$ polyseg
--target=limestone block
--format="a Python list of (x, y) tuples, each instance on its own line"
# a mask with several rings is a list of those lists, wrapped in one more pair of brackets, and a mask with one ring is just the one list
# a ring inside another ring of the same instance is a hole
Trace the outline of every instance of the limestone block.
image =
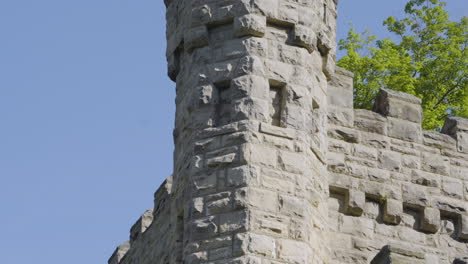
[(449, 136), (435, 131), (423, 131), (423, 143), (427, 146), (443, 149), (443, 148), (452, 150), (456, 150), (456, 140)]
[(247, 201), (246, 201), (249, 205), (261, 210), (268, 212), (277, 212), (279, 203), (278, 200), (278, 195), (276, 192), (265, 190), (254, 188), (250, 188), (248, 192), (248, 196)]
[(335, 73), (336, 63), (336, 59), (334, 54), (330, 52), (329, 52), (324, 56), (322, 58), (322, 70), (325, 75), (326, 75), (328, 81), (329, 80), (330, 80)]
[(374, 235), (374, 220), (361, 217), (347, 216), (343, 215), (341, 220), (339, 224), (339, 229), (341, 233), (349, 234), (369, 239), (373, 239)]
[[(328, 90), (329, 94), (328, 98), (328, 102), (330, 105), (342, 107), (347, 108), (352, 108), (353, 106), (353, 90), (347, 89), (339, 86), (343, 85), (338, 83), (336, 86), (332, 85), (329, 86)], [(335, 82), (339, 82), (341, 80), (335, 80)]]
[(289, 139), (292, 139), (296, 137), (296, 131), (293, 129), (288, 128), (284, 128), (267, 124), (265, 123), (261, 123), (260, 126), (259, 131), (266, 134), (272, 135)]
[(284, 110), (284, 116), (285, 116), (282, 121), (285, 125), (287, 127), (300, 130), (305, 130), (306, 128), (306, 116), (307, 118), (306, 112), (303, 106), (299, 106), (290, 104), (287, 104)]
[(385, 169), (390, 171), (399, 172), (401, 171), (401, 154), (395, 152), (385, 151), (380, 151), (379, 156), (379, 168)]
[(468, 215), (461, 215), (460, 218), (460, 225), (459, 238), (464, 240), (468, 240)]
[(329, 152), (327, 156), (327, 161), (328, 169), (331, 171), (339, 173), (346, 173), (347, 171), (347, 169), (345, 161), (345, 155), (341, 153), (339, 153)]
[(388, 136), (399, 139), (412, 142), (420, 142), (422, 138), (422, 133), (421, 124), (417, 123), (410, 122), (405, 120), (397, 119), (389, 117), (388, 120)]
[(438, 188), (441, 187), (441, 180), (440, 175), (436, 174), (429, 173), (417, 170), (412, 170), (411, 176), (411, 182), (421, 185), (426, 186)]
[(413, 122), (421, 124), (422, 120), (422, 115), (421, 100), (415, 96), (408, 94), (391, 90), (385, 89), (381, 89), (375, 101), (374, 107), (374, 111), (388, 117), (391, 117)]
[(425, 187), (412, 184), (405, 184), (402, 186), (402, 190), (403, 200), (405, 203), (413, 206), (424, 207), (428, 206), (430, 201), (429, 202), (428, 192), (427, 192)]
[(250, 139), (251, 141), (250, 135), (249, 133), (243, 132), (236, 132), (238, 133), (227, 134), (222, 136), (221, 139), (222, 144), (226, 147), (229, 147), (241, 145), (249, 142)]
[(287, 151), (279, 151), (278, 160), (278, 166), (288, 172), (299, 174), (301, 174), (305, 172), (306, 168), (306, 161), (304, 157), (304, 155)]
[(204, 215), (205, 203), (203, 197), (196, 197), (198, 198), (193, 198), (190, 204), (191, 216), (196, 217), (201, 217)]
[(287, 216), (303, 218), (305, 215), (307, 207), (303, 199), (299, 199), (299, 198), (287, 195), (279, 195), (279, 213), (280, 213)]
[(420, 226), (422, 230), (431, 233), (435, 233), (439, 230), (441, 221), (440, 215), (440, 211), (438, 209), (427, 207), (425, 207), (424, 210), (423, 217), (421, 218), (421, 222)]
[(212, 151), (221, 147), (221, 138), (219, 137), (215, 137), (213, 138), (203, 139), (195, 142), (194, 145), (194, 151), (196, 154), (200, 154), (205, 153), (208, 151)]
[(252, 0), (251, 3), (252, 9), (253, 7), (254, 12), (265, 16), (268, 17), (274, 18), (278, 17), (278, 7), (279, 9), (278, 1), (280, 0)]
[(346, 201), (346, 207), (347, 205), (346, 212), (349, 214), (355, 216), (361, 216), (363, 212), (363, 208), (365, 207), (366, 200), (365, 193), (361, 191), (351, 189), (350, 191), (349, 189), (348, 195)]
[(270, 80), (275, 80), (276, 82), (283, 83), (289, 83), (294, 72), (294, 68), (293, 65), (291, 65), (281, 62), (274, 60), (266, 60), (265, 63), (265, 67), (267, 70), (267, 75)]
[(146, 231), (148, 227), (152, 224), (153, 220), (153, 210), (151, 209), (146, 211), (143, 214), (134, 225), (131, 229), (130, 234), (130, 242), (134, 241), (142, 234)]
[(338, 139), (343, 140), (350, 143), (359, 143), (361, 138), (359, 131), (354, 130), (352, 129), (340, 127), (333, 127), (328, 130), (328, 135), (334, 138)]
[(189, 51), (193, 50), (193, 49), (202, 47), (208, 45), (209, 41), (208, 31), (207, 30), (206, 26), (200, 26), (191, 29), (185, 32), (184, 37), (184, 41), (185, 49)]
[[(210, 42), (217, 43), (221, 42), (224, 45), (221, 47), (213, 49), (213, 60), (218, 61), (222, 61), (232, 59), (236, 59), (241, 58), (248, 55), (252, 48), (259, 49), (255, 52), (261, 54), (263, 46), (257, 47), (253, 47), (255, 46), (250, 39), (244, 39), (234, 38), (236, 39), (223, 40), (225, 39), (215, 40), (210, 40)], [(229, 38), (226, 36), (220, 36), (220, 38)], [(256, 43), (262, 45), (261, 41)]]
[(283, 239), (279, 241), (278, 254), (278, 258), (288, 263), (294, 264), (298, 264), (309, 263), (308, 258), (309, 260), (309, 250), (306, 244), (292, 240), (287, 240)]
[(302, 7), (298, 9), (299, 16), (299, 20), (298, 23), (307, 27), (312, 27), (318, 18), (316, 14), (308, 7), (302, 6)]
[[(218, 194), (212, 195), (208, 197), (207, 196), (207, 200), (212, 200), (206, 202), (206, 213), (209, 215), (213, 215), (222, 213), (230, 211), (233, 209), (233, 203), (230, 197), (230, 193), (225, 193), (222, 197), (218, 197), (224, 193), (220, 193)], [(217, 197), (212, 197), (212, 196), (216, 196)]]
[(445, 175), (449, 175), (450, 173), (450, 162), (448, 158), (446, 157), (430, 153), (425, 153), (423, 154), (422, 163), (422, 169), (429, 172), (437, 174)]
[(265, 33), (267, 24), (265, 16), (254, 15), (252, 14), (248, 14), (243, 16), (234, 18), (234, 31), (236, 35), (240, 37), (250, 35), (250, 36), (263, 37)]
[(247, 166), (240, 166), (242, 167), (230, 168), (226, 169), (226, 186), (229, 187), (245, 187), (248, 183), (256, 185), (255, 184), (258, 180), (258, 174), (257, 169)]
[(223, 260), (228, 259), (232, 257), (232, 252), (233, 250), (231, 246), (227, 247), (224, 247), (211, 250), (208, 253), (208, 260), (212, 261), (217, 260)]
[(385, 182), (389, 180), (390, 178), (390, 172), (386, 170), (375, 168), (368, 168), (368, 178), (371, 180), (379, 182)]
[(329, 106), (327, 115), (329, 123), (333, 125), (348, 127), (353, 127), (354, 123), (354, 113), (352, 109), (350, 109), (339, 107)]
[(391, 224), (395, 225), (399, 224), (401, 220), (401, 216), (403, 213), (403, 203), (400, 201), (392, 199), (387, 199), (384, 203), (384, 210), (383, 221), (388, 224)]
[(278, 14), (277, 19), (285, 23), (296, 24), (298, 23), (299, 17), (299, 6), (293, 3), (283, 2), (285, 1), (279, 1), (279, 3)]
[(317, 47), (322, 57), (327, 57), (330, 52), (334, 46), (333, 42), (332, 41), (329, 37), (325, 29), (322, 28), (319, 32), (317, 38)]
[(197, 264), (201, 263), (205, 261), (208, 261), (208, 252), (206, 251), (200, 251), (202, 252), (198, 252), (190, 254), (187, 257), (186, 262), (190, 264)]
[(223, 83), (231, 80), (241, 75), (243, 75), (236, 72), (237, 67), (241, 60), (235, 59), (231, 60), (230, 60), (222, 62), (214, 63), (207, 65), (206, 66), (208, 73), (209, 78), (212, 82), (213, 83)]
[(108, 264), (119, 264), (120, 262), (128, 251), (129, 251), (130, 247), (130, 242), (128, 241), (118, 246), (111, 257), (110, 258), (108, 262)]
[(206, 166), (210, 168), (225, 167), (231, 165), (235, 162), (238, 161), (238, 154), (236, 153), (231, 153), (224, 155), (206, 159)]
[(247, 211), (243, 210), (241, 211), (237, 211), (223, 214), (219, 216), (219, 233), (236, 232), (242, 232), (248, 229), (249, 219)]
[(402, 245), (394, 246), (396, 245), (387, 245), (380, 251), (370, 263), (371, 264), (426, 264), (424, 254), (415, 251), (411, 251), (407, 249)]
[(368, 160), (377, 160), (378, 158), (378, 153), (377, 149), (364, 146), (359, 144), (355, 144), (354, 146), (353, 144), (353, 154), (357, 157), (362, 158)]
[(270, 258), (276, 258), (276, 244), (275, 239), (268, 236), (251, 233), (244, 233), (242, 234), (236, 234), (234, 240), (234, 254), (238, 256), (251, 253), (253, 254)]
[(239, 64), (237, 66), (237, 72), (236, 70), (235, 75), (233, 78), (244, 75), (251, 74), (259, 76), (267, 76), (265, 70), (266, 72), (265, 67), (263, 61), (263, 60), (256, 56), (246, 56), (239, 60)]
[(361, 143), (378, 149), (388, 149), (390, 144), (390, 139), (387, 137), (378, 134), (361, 132), (362, 137), (361, 139)]
[(289, 218), (273, 213), (264, 212), (256, 211), (251, 214), (251, 229), (256, 232), (260, 232), (268, 235), (272, 237), (288, 237), (289, 233), (288, 232), (288, 228), (290, 224)]
[(263, 57), (267, 57), (269, 44), (267, 39), (263, 38), (253, 37), (249, 37), (251, 38), (243, 38), (241, 39), (242, 43), (245, 47), (245, 49), (246, 53), (254, 56)]
[(403, 155), (402, 158), (402, 163), (403, 167), (413, 169), (419, 169), (421, 166), (421, 160), (419, 157), (411, 155)]
[(272, 148), (259, 145), (253, 145), (249, 147), (250, 156), (250, 160), (253, 164), (257, 164), (261, 166), (272, 167), (272, 168), (276, 167), (277, 161), (278, 160), (277, 155), (277, 150), (276, 150)]
[(216, 190), (218, 181), (218, 176), (216, 172), (211, 172), (213, 173), (204, 173), (200, 175), (194, 176), (192, 186), (192, 191), (196, 194), (204, 194), (212, 192)]
[[(193, 8), (191, 12), (191, 26), (193, 27), (205, 25), (212, 20), (212, 11), (210, 7), (210, 6), (205, 4), (205, 5), (198, 6)], [(169, 22), (168, 25), (170, 24)]]
[(167, 69), (167, 74), (170, 79), (175, 82), (176, 82), (180, 69), (180, 58), (178, 55), (174, 54), (169, 54), (171, 55), (167, 55), (167, 64), (168, 62)]
[(297, 25), (294, 28), (293, 32), (294, 36), (294, 44), (298, 46), (303, 47), (310, 53), (312, 53), (316, 48), (317, 42), (317, 38), (314, 32), (308, 27)]
[(360, 109), (355, 109), (354, 112), (355, 119), (354, 120), (354, 125), (361, 130), (366, 132), (375, 133), (383, 135), (387, 135), (387, 123), (385, 118), (378, 114), (374, 112), (368, 110)]
[(457, 140), (457, 148), (459, 152), (464, 153), (468, 153), (468, 119), (456, 117), (449, 117), (446, 121), (443, 128), (442, 129), (442, 133), (452, 136), (453, 138)]
[(236, 98), (237, 97), (241, 98), (242, 97), (249, 96), (261, 99), (268, 99), (269, 85), (268, 80), (265, 78), (253, 75), (246, 75), (233, 79), (231, 82), (231, 88), (233, 91), (232, 97)]
[(250, 119), (251, 120), (256, 120), (262, 122), (267, 122), (269, 119), (268, 113), (269, 105), (267, 101), (254, 98), (250, 98), (246, 97), (241, 99), (235, 100), (232, 101), (231, 120), (234, 121), (238, 121)]
[(444, 177), (442, 181), (442, 191), (447, 195), (455, 198), (462, 199), (464, 194), (463, 185), (462, 181), (461, 181), (457, 179), (448, 177)]
[(217, 234), (218, 230), (217, 219), (215, 216), (211, 216), (203, 218), (202, 218), (191, 221), (190, 225), (191, 235), (192, 239), (196, 240), (198, 239), (202, 239), (211, 237)]

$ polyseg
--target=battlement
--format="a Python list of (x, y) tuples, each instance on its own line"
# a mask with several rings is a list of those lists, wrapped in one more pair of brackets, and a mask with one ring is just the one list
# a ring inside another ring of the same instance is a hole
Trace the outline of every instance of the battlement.
[[(151, 251), (155, 254), (159, 255), (163, 258), (170, 259), (171, 252), (159, 251), (152, 247), (160, 248), (156, 244), (166, 245), (171, 243), (173, 239), (174, 230), (171, 226), (171, 209), (172, 199), (171, 195), (172, 189), (172, 175), (159, 187), (154, 196), (154, 209), (146, 210), (131, 228), (130, 233), (129, 240), (118, 246), (108, 261), (109, 264), (130, 263), (143, 263), (145, 256), (143, 256), (142, 252)], [(150, 258), (148, 255), (146, 258)]]
[[(375, 250), (382, 248), (387, 241), (399, 240), (400, 245), (411, 244), (420, 252), (431, 253), (429, 240), (436, 240), (440, 243), (437, 248), (446, 250), (437, 254), (446, 254), (448, 259), (466, 255), (466, 244), (468, 237), (468, 180), (467, 125), (468, 119), (450, 117), (446, 120), (442, 133), (421, 130), (422, 115), (421, 100), (413, 95), (382, 89), (377, 97), (372, 111), (352, 108), (352, 75), (340, 68), (329, 90), (329, 115), (330, 126), (328, 131), (329, 141), (328, 164), (332, 214), (330, 218), (337, 221), (334, 225), (335, 232), (375, 242), (380, 240), (383, 244), (376, 244)], [(357, 251), (356, 247), (350, 246), (349, 252)], [(352, 228), (349, 223), (354, 223), (360, 227)]]
[(450, 117), (440, 133), (422, 130), (421, 100), (408, 94), (382, 89), (376, 98), (373, 111), (353, 108), (353, 74), (335, 66), (337, 0), (166, 0), (167, 14), (167, 44), (168, 75), (176, 84), (175, 146), (173, 175), (156, 192), (154, 209), (145, 212), (131, 229), (129, 242), (119, 246), (110, 260), (109, 264), (271, 264), (371, 264), (386, 263), (449, 264), (463, 262), (468, 251), (468, 120)]

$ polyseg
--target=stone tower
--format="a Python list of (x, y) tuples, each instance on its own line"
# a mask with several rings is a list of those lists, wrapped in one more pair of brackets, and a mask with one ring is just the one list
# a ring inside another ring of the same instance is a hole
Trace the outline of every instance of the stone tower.
[(118, 246), (108, 264), (221, 264), (410, 263), (466, 263), (468, 231), (468, 120), (456, 118), (448, 119), (443, 134), (421, 130), (421, 101), (414, 96), (382, 90), (377, 99), (374, 111), (353, 109), (352, 74), (335, 66), (335, 37), (338, 0), (166, 0), (167, 14), (167, 55), (169, 76), (176, 84), (176, 106), (174, 172), (156, 192), (154, 209), (145, 212), (131, 230), (130, 241)]

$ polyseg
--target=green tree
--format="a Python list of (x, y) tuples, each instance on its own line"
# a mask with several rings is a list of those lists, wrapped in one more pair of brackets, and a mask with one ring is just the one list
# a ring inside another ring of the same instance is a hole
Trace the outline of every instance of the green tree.
[(355, 107), (370, 109), (380, 87), (396, 90), (415, 95), (422, 99), (422, 105), (424, 113), (423, 128), (428, 129), (436, 129), (441, 127), (447, 116), (457, 116), (468, 117), (468, 18), (464, 17), (457, 21), (450, 21), (448, 12), (444, 8), (446, 3), (439, 0), (410, 0), (405, 7), (405, 16), (402, 20), (390, 16), (383, 23), (389, 31), (395, 35), (395, 39), (385, 39), (379, 40), (368, 32), (356, 33), (355, 29), (351, 27), (346, 39), (340, 40), (338, 49), (346, 51), (346, 55), (338, 61), (338, 65), (355, 73), (354, 85)]

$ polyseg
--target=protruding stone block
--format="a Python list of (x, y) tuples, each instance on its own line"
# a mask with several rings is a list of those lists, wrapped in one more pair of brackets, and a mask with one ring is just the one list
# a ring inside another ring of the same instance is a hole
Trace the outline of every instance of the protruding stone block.
[(365, 193), (361, 191), (351, 189), (347, 198), (347, 204), (346, 213), (347, 213), (354, 216), (360, 216), (362, 215), (366, 200), (365, 199)]
[(206, 25), (212, 18), (212, 11), (210, 7), (210, 6), (205, 4), (205, 5), (198, 6), (192, 9), (191, 14), (191, 18), (190, 23), (191, 21), (191, 26), (197, 26)]
[(128, 241), (118, 246), (111, 257), (108, 261), (108, 264), (119, 264), (120, 262), (123, 258), (130, 248), (130, 242)]
[(440, 215), (440, 211), (439, 210), (434, 208), (433, 208), (428, 207), (424, 208), (424, 213), (422, 218), (421, 219), (421, 226), (420, 226), (422, 230), (431, 233), (435, 233), (439, 230), (441, 221)]
[(310, 53), (312, 53), (316, 48), (317, 42), (317, 38), (315, 34), (310, 28), (298, 25), (297, 24), (294, 28), (293, 32), (294, 36), (294, 41), (295, 45), (302, 47), (304, 47)]
[(449, 117), (446, 121), (442, 129), (442, 133), (452, 136), (453, 138), (457, 140), (457, 150), (460, 152), (464, 153), (468, 153), (468, 119), (464, 118), (456, 117)]
[(397, 200), (391, 199), (387, 199), (384, 203), (384, 210), (383, 221), (388, 224), (391, 224), (395, 225), (399, 224), (401, 220), (401, 216), (403, 212), (403, 206), (402, 202)]
[(265, 16), (262, 16), (249, 14), (239, 17), (234, 18), (234, 31), (237, 36), (249, 36), (263, 37), (265, 33), (267, 24)]
[(202, 25), (203, 26), (196, 27), (186, 31), (184, 35), (184, 45), (186, 50), (191, 51), (194, 49), (199, 48), (205, 46), (209, 44), (209, 37), (207, 27)]
[(152, 223), (153, 221), (153, 209), (152, 209), (145, 211), (143, 214), (134, 225), (131, 229), (130, 234), (130, 241), (132, 242), (136, 240), (140, 235), (141, 234), (143, 234)]
[(375, 101), (373, 110), (385, 116), (404, 120), (420, 124), (422, 121), (422, 115), (421, 100), (415, 96), (408, 94), (391, 90), (385, 89), (381, 89)]
[(460, 225), (459, 238), (464, 240), (468, 240), (468, 215), (461, 215), (460, 220)]

